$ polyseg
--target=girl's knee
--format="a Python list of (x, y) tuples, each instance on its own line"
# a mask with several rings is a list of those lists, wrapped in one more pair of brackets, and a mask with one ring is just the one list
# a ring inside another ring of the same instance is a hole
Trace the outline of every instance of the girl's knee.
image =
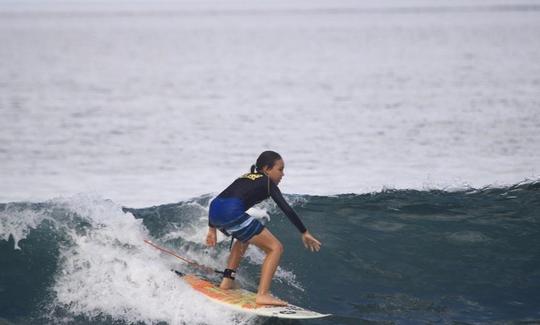
[(270, 247), (271, 251), (277, 253), (281, 255), (284, 251), (284, 247), (280, 241), (275, 241)]

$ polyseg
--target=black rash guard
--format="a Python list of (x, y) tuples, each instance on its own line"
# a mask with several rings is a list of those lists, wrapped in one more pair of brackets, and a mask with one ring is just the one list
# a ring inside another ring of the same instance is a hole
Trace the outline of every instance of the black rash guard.
[(247, 210), (256, 204), (270, 197), (273, 199), (278, 206), (301, 233), (305, 233), (307, 230), (297, 214), (295, 212), (285, 200), (277, 185), (264, 174), (258, 173), (248, 173), (235, 180), (231, 185), (218, 195), (219, 198), (238, 198), (245, 204), (245, 210)]

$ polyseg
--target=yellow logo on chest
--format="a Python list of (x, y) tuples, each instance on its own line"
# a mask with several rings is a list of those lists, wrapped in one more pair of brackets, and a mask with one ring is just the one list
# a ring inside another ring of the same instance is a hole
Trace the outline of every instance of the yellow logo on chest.
[(261, 174), (247, 173), (249, 174), (245, 174), (240, 177), (241, 178), (245, 178), (249, 179), (253, 181), (261, 177), (263, 177), (263, 175)]

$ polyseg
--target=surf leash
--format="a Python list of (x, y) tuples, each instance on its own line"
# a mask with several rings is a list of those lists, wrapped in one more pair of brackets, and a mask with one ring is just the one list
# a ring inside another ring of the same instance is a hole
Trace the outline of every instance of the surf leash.
[(163, 252), (173, 256), (193, 266), (210, 273), (215, 273), (224, 274), (224, 271), (220, 271), (204, 265), (202, 265), (194, 261), (176, 254), (174, 251), (161, 247), (157, 245), (151, 241), (145, 239), (144, 242), (149, 245)]

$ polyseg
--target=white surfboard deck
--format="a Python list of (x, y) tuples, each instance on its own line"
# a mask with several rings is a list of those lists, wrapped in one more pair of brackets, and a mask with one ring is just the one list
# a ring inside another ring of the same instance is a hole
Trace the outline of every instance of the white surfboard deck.
[(223, 290), (210, 281), (203, 279), (195, 275), (185, 275), (176, 271), (177, 274), (196, 291), (200, 293), (210, 300), (216, 303), (236, 311), (266, 317), (273, 317), (291, 319), (307, 319), (320, 318), (330, 316), (330, 314), (323, 314), (290, 304), (286, 306), (277, 306), (259, 305), (255, 303), (256, 294), (252, 292), (242, 289)]

